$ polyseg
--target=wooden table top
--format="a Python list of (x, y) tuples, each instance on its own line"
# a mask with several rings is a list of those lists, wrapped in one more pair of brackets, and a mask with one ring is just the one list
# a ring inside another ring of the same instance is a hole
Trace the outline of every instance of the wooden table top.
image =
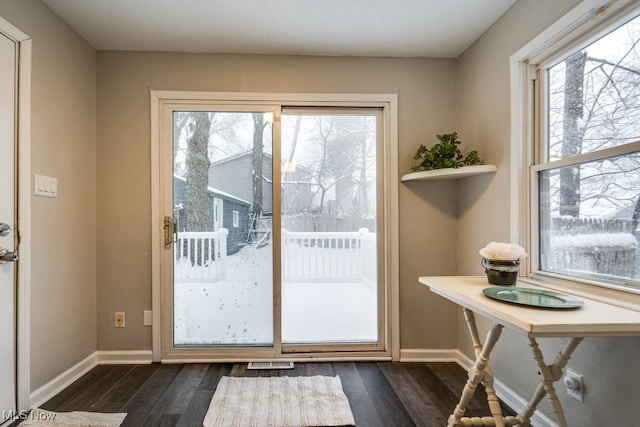
[[(495, 286), (488, 284), (486, 276), (441, 276), (439, 277), (420, 277), (419, 282), (429, 287), (431, 291), (492, 321), (530, 336), (541, 337), (627, 336), (640, 335), (640, 312), (635, 311), (580, 297), (584, 301), (584, 305), (578, 308), (566, 309), (551, 309), (522, 306), (494, 300), (484, 295), (483, 289)], [(525, 284), (515, 286), (552, 291), (539, 286)]]

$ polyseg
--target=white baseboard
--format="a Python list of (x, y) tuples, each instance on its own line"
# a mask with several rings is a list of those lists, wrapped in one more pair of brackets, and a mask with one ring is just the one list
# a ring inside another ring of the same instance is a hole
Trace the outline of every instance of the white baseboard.
[(152, 363), (152, 350), (134, 350), (130, 351), (96, 351), (98, 364), (148, 364)]
[(400, 349), (400, 362), (457, 362), (463, 355), (459, 350), (455, 349)]
[(152, 350), (140, 350), (138, 351), (96, 351), (83, 360), (79, 362), (36, 390), (30, 393), (29, 404), (30, 408), (36, 408), (52, 398), (96, 366), (103, 364), (147, 364), (152, 363)]
[[(470, 368), (474, 362), (473, 360), (457, 349), (405, 349), (400, 351), (401, 356), (400, 362), (439, 362), (448, 361), (457, 362), (460, 366), (466, 370)], [(499, 399), (513, 410), (519, 412), (526, 407), (527, 401), (499, 380), (494, 379), (494, 388)], [(554, 421), (539, 411), (536, 411), (531, 418), (532, 425), (543, 427), (558, 427)]]
[(30, 408), (36, 408), (38, 407), (53, 397), (96, 366), (97, 364), (97, 356), (95, 352), (83, 360), (79, 362), (36, 390), (30, 393), (29, 404)]

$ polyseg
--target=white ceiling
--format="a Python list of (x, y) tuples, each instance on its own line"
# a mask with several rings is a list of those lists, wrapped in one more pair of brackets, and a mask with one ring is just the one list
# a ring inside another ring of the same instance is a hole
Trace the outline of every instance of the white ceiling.
[(497, 20), (516, 0), (41, 0), (98, 50), (122, 50), (315, 55), (346, 56), (424, 57), (457, 57)]

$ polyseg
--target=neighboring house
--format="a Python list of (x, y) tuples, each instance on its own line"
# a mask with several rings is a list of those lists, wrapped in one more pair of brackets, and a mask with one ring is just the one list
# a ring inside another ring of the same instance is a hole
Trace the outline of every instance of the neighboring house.
[[(209, 186), (233, 195), (239, 199), (253, 201), (252, 169), (253, 157), (253, 151), (248, 151), (231, 157), (211, 163), (209, 170)], [(317, 204), (314, 199), (314, 192), (313, 175), (311, 171), (303, 167), (289, 167), (284, 173), (282, 185), (284, 190), (283, 201), (283, 214), (292, 214), (306, 212), (313, 209)], [(263, 177), (262, 181), (263, 189), (263, 213), (270, 216), (273, 212), (272, 191), (273, 175), (272, 158), (271, 154), (264, 154), (263, 159)]]
[[(221, 228), (227, 229), (229, 233), (227, 237), (227, 256), (237, 252), (246, 244), (249, 229), (250, 219), (250, 211), (251, 203), (212, 187), (208, 187), (209, 207), (209, 218), (208, 231), (216, 231)], [(178, 231), (185, 231), (188, 223), (188, 203), (186, 195), (186, 179), (175, 175), (173, 181), (174, 189), (175, 215), (178, 221)]]

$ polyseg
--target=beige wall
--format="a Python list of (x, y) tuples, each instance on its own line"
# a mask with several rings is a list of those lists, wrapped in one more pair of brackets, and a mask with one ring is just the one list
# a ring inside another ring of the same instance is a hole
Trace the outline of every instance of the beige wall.
[[(486, 162), (496, 164), (498, 171), (495, 176), (464, 180), (459, 185), (457, 265), (457, 275), (482, 274), (477, 251), (491, 240), (505, 241), (509, 239), (509, 217), (510, 189), (510, 102), (509, 57), (530, 40), (577, 4), (578, 0), (520, 0), (456, 62), (457, 107), (456, 114), (458, 129), (467, 141), (479, 144), (481, 154)], [(637, 392), (632, 391), (640, 382), (640, 371), (637, 367), (637, 356), (640, 350), (640, 338), (587, 338), (568, 365), (584, 375), (586, 391), (584, 404), (568, 398), (561, 385), (558, 393), (568, 416), (568, 424), (572, 426), (593, 427), (612, 425), (638, 425)], [(535, 367), (525, 338), (507, 330), (493, 355), (495, 376), (524, 397), (530, 396), (535, 386)], [(559, 339), (546, 339), (541, 347), (551, 362), (566, 341)], [(459, 344), (468, 356), (472, 354), (463, 320), (459, 314), (458, 323)], [(542, 406), (547, 415), (551, 415), (550, 405), (544, 401)]]
[(58, 178), (58, 198), (32, 197), (31, 318), (31, 389), (41, 386), (94, 352), (97, 348), (96, 327), (96, 129), (95, 125), (96, 91), (96, 52), (45, 6), (34, 0), (2, 0), (0, 4), (0, 15), (33, 39), (32, 73), (32, 157), (32, 173)]
[[(435, 134), (458, 130), (465, 145), (478, 149), (486, 162), (498, 165), (497, 174), (453, 182), (399, 184), (400, 203), (401, 339), (403, 349), (462, 348), (471, 355), (466, 334), (454, 308), (415, 283), (419, 275), (480, 274), (477, 250), (490, 240), (508, 240), (509, 212), (498, 206), (509, 205), (509, 89), (508, 58), (512, 53), (579, 1), (521, 0), (458, 60), (292, 57), (118, 52), (101, 52), (97, 54), (38, 0), (0, 0), (0, 15), (33, 37), (32, 122), (33, 172), (59, 178), (58, 199), (33, 198), (31, 311), (32, 389), (37, 388), (97, 350), (151, 349), (151, 329), (142, 327), (142, 311), (151, 308), (150, 140), (149, 89), (273, 92), (357, 92), (398, 93), (400, 102), (399, 171), (405, 174), (414, 163), (412, 156), (419, 144), (433, 144)], [(617, 425), (634, 425), (636, 416), (633, 400), (640, 373), (635, 367), (640, 339), (588, 339), (579, 349), (570, 365), (585, 375), (587, 390), (585, 405), (567, 399), (560, 392), (571, 425), (592, 426), (608, 425), (615, 417)], [(507, 332), (496, 352), (496, 376), (525, 397), (533, 390), (534, 382), (522, 379), (523, 369), (529, 374), (534, 368), (523, 338)], [(127, 328), (113, 329), (113, 311), (127, 311)], [(562, 339), (543, 344), (545, 350), (560, 348)]]
[[(142, 326), (142, 311), (151, 308), (150, 118), (149, 89), (164, 90), (268, 92), (382, 93), (399, 93), (399, 170), (406, 174), (414, 163), (412, 157), (419, 144), (434, 142), (435, 134), (454, 130), (454, 61), (433, 59), (381, 59), (204, 54), (143, 53), (133, 52), (98, 52), (98, 349), (103, 350), (151, 349), (151, 330)], [(451, 197), (453, 184), (443, 182), (423, 185), (399, 185), (400, 204), (401, 338), (403, 348), (452, 348), (456, 344), (454, 331), (455, 311), (452, 306), (440, 303), (416, 282), (420, 274), (453, 274), (455, 270), (455, 197)], [(115, 330), (112, 320), (114, 311), (127, 311), (127, 328)], [(443, 330), (443, 323), (451, 325), (451, 330)]]

